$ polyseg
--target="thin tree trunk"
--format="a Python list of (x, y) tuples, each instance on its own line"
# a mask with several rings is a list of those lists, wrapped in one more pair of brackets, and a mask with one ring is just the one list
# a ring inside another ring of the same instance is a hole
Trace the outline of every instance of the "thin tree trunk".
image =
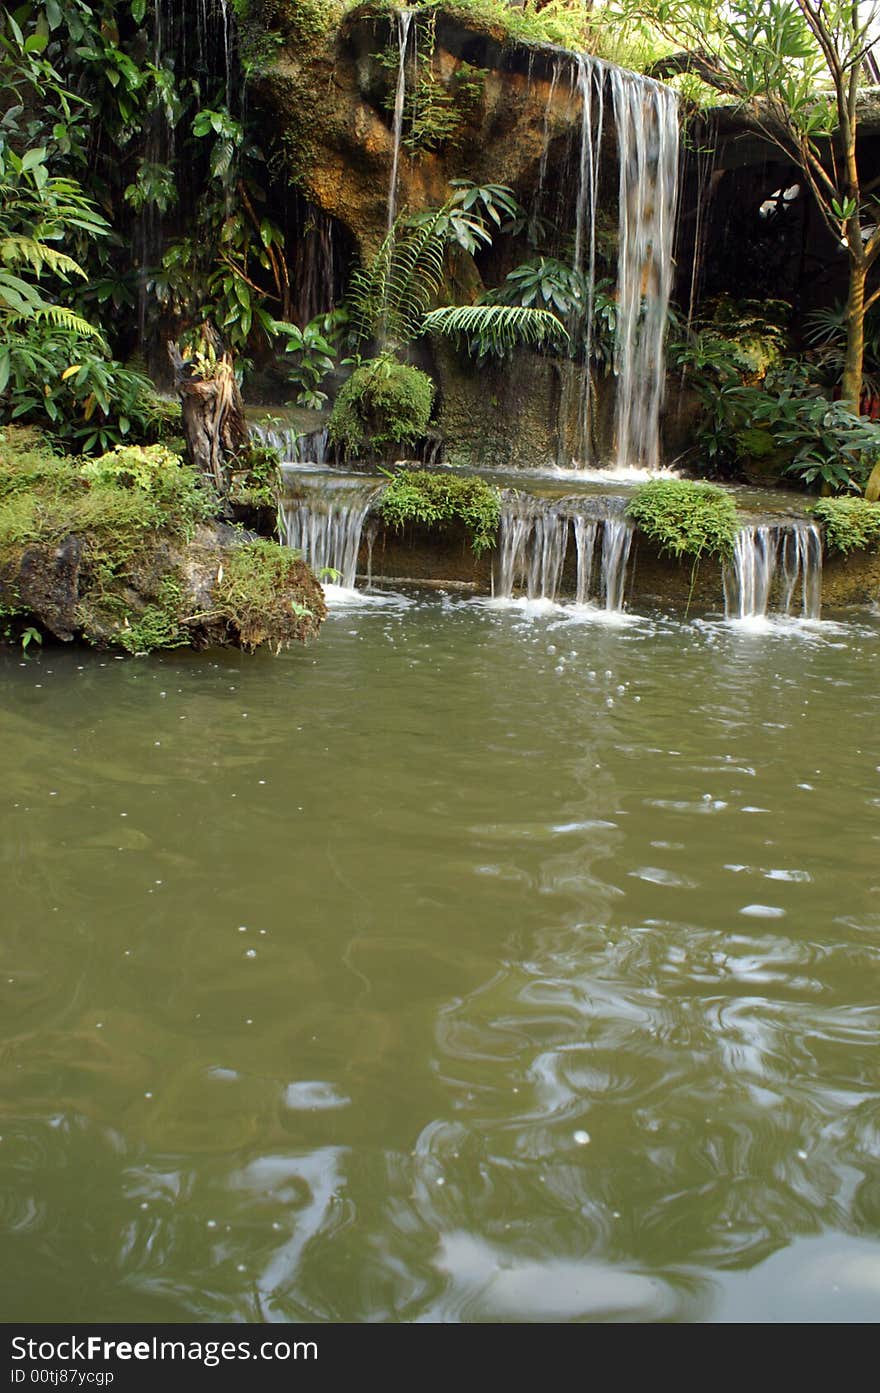
[(855, 415), (859, 414), (863, 372), (866, 268), (863, 264), (851, 261), (849, 289), (846, 312), (846, 342), (841, 391), (842, 400)]
[(167, 346), (175, 375), (175, 387), (181, 400), (184, 432), (190, 461), (193, 466), (210, 477), (221, 495), (227, 490), (226, 463), (248, 444), (248, 432), (241, 395), (235, 378), (231, 355), (223, 352), (207, 369), (182, 356), (176, 344), (169, 342)]

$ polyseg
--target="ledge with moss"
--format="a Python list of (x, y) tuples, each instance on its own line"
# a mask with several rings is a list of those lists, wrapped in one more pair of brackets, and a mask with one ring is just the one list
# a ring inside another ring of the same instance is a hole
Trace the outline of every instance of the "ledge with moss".
[(29, 628), (63, 642), (80, 641), (98, 648), (116, 648), (134, 654), (175, 647), (237, 646), (250, 651), (264, 644), (275, 649), (316, 635), (326, 614), (323, 591), (309, 568), (290, 551), (217, 520), (217, 501), (196, 474), (176, 454), (162, 446), (124, 446), (85, 464), (53, 453), (36, 433), (9, 427), (0, 434), (0, 638), (15, 642)]

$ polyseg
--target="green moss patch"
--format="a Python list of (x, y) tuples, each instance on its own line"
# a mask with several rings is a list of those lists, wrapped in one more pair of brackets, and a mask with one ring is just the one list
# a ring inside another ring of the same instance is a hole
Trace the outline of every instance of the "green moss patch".
[(327, 612), (322, 591), (313, 574), (296, 553), (269, 540), (259, 539), (244, 543), (231, 552), (213, 587), (212, 598), (227, 624), (234, 627), (240, 646), (251, 650), (265, 643), (277, 648), (294, 640), (303, 640), (316, 634)]
[(97, 647), (117, 647), (134, 654), (187, 645), (235, 643), (250, 650), (262, 643), (275, 647), (315, 635), (326, 613), (321, 588), (309, 569), (296, 555), (271, 542), (249, 540), (244, 533), (214, 521), (218, 502), (200, 477), (174, 453), (161, 445), (121, 447), (85, 464), (53, 454), (43, 441), (26, 432), (7, 429), (0, 439), (0, 609), (20, 625), (32, 620), (60, 639), (78, 637)]
[(410, 444), (424, 435), (427, 428), (433, 402), (434, 388), (431, 378), (419, 369), (400, 362), (391, 355), (386, 354), (359, 365), (340, 389), (328, 425), (330, 438), (350, 455), (381, 452), (383, 447)]
[(469, 533), (473, 552), (478, 555), (495, 544), (501, 509), (501, 496), (499, 490), (477, 477), (465, 477), (443, 472), (413, 471), (396, 474), (381, 498), (377, 510), (386, 523), (400, 530), (409, 522), (441, 528), (456, 522), (462, 523)]
[(730, 495), (714, 485), (683, 480), (654, 479), (636, 489), (627, 509), (628, 515), (645, 534), (658, 545), (661, 551), (676, 557), (690, 556), (697, 559), (705, 555), (725, 556), (731, 554), (740, 524), (735, 505)]
[(830, 550), (846, 554), (856, 550), (877, 549), (880, 544), (880, 505), (860, 497), (825, 498), (813, 507), (814, 516), (824, 525), (826, 546)]

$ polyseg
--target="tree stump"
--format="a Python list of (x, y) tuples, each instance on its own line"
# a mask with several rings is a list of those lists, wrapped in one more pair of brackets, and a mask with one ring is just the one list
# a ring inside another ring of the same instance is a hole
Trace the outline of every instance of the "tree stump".
[(228, 351), (218, 351), (221, 346), (215, 331), (206, 329), (207, 352), (185, 359), (176, 344), (169, 341), (167, 347), (174, 370), (174, 384), (181, 401), (184, 433), (191, 464), (212, 479), (222, 497), (227, 491), (226, 463), (248, 444), (249, 435), (241, 394), (235, 378), (232, 357)]

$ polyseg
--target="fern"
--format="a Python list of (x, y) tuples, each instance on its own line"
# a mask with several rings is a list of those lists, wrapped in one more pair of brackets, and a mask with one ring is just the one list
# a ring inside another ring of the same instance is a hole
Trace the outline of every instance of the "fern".
[(38, 276), (46, 269), (66, 280), (71, 274), (86, 279), (86, 273), (72, 257), (49, 246), (44, 242), (29, 236), (5, 236), (0, 239), (0, 263), (8, 267), (26, 265), (31, 266)]
[(569, 340), (568, 332), (558, 318), (548, 310), (514, 306), (492, 305), (443, 306), (424, 315), (423, 326), (426, 331), (438, 333), (465, 340), (471, 349), (482, 355), (491, 353), (502, 355), (520, 343), (536, 347), (544, 345), (562, 345)]

